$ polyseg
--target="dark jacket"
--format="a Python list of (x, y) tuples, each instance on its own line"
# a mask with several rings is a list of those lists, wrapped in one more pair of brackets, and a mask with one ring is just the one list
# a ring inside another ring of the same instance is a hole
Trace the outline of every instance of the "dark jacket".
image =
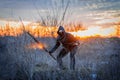
[[(63, 47), (69, 51), (71, 51), (76, 45), (77, 47), (76, 43), (78, 42), (78, 38), (77, 40), (72, 34), (65, 32), (64, 28), (61, 26), (60, 26), (57, 32), (58, 34), (57, 40), (56, 41), (56, 45), (51, 49), (50, 53), (53, 53), (60, 45), (61, 43)], [(59, 34), (60, 29), (61, 30), (63, 31), (62, 35)]]

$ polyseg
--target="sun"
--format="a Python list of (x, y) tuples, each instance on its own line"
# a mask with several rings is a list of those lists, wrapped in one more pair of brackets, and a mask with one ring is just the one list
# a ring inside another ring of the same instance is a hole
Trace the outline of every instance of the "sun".
[(115, 27), (111, 27), (103, 28), (99, 26), (94, 26), (96, 27), (89, 27), (85, 30), (82, 31), (80, 30), (76, 32), (69, 32), (75, 36), (83, 38), (92, 37), (90, 36), (94, 37), (93, 36), (108, 37), (115, 36), (116, 34), (116, 28)]

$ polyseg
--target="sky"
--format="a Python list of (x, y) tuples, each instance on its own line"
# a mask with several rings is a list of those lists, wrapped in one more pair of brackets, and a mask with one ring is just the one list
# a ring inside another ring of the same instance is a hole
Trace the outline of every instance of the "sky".
[(46, 18), (46, 16), (52, 16), (56, 17), (60, 20), (62, 19), (67, 3), (69, 3), (68, 6), (65, 17), (64, 21), (67, 23), (72, 22), (79, 22), (86, 25), (86, 26), (101, 25), (103, 26), (107, 24), (120, 22), (120, 0), (0, 0), (0, 20), (19, 20), (19, 16), (20, 17), (24, 20), (29, 21), (37, 21), (41, 19), (41, 17)]

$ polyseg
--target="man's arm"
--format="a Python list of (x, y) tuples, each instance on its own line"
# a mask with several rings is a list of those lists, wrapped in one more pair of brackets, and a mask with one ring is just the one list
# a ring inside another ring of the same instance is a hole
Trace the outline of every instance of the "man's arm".
[(49, 53), (53, 53), (60, 45), (60, 42), (58, 41), (56, 41), (56, 43), (54, 47), (49, 51)]

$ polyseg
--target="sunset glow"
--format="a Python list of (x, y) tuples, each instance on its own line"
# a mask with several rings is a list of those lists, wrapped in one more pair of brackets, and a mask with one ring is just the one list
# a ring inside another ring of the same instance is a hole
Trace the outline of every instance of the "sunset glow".
[(116, 35), (116, 31), (117, 31), (115, 27), (102, 28), (100, 27), (92, 27), (88, 28), (88, 29), (83, 31), (71, 32), (71, 34), (73, 34), (75, 36), (85, 38), (85, 37), (89, 37), (93, 36), (94, 38), (94, 36), (107, 37), (115, 36)]
[[(84, 38), (97, 36), (102, 37), (108, 37), (119, 36), (120, 31), (119, 33), (118, 29), (119, 31), (119, 27), (117, 26), (106, 27), (98, 26), (88, 27), (84, 29), (79, 28), (77, 27), (73, 27), (69, 25), (68, 26), (70, 27), (65, 26), (67, 27), (64, 27), (67, 33), (68, 32), (72, 34), (76, 37)], [(32, 23), (28, 24), (29, 23), (25, 24), (25, 30), (30, 32), (33, 36), (38, 37), (57, 37), (57, 33), (58, 27), (49, 27), (41, 26), (36, 23)], [(11, 25), (7, 23), (6, 24), (3, 28), (3, 26), (0, 27), (0, 36), (17, 36), (23, 33), (23, 26), (19, 23), (17, 21), (16, 25), (15, 22), (14, 23), (15, 25)], [(17, 25), (19, 27), (13, 27)]]

